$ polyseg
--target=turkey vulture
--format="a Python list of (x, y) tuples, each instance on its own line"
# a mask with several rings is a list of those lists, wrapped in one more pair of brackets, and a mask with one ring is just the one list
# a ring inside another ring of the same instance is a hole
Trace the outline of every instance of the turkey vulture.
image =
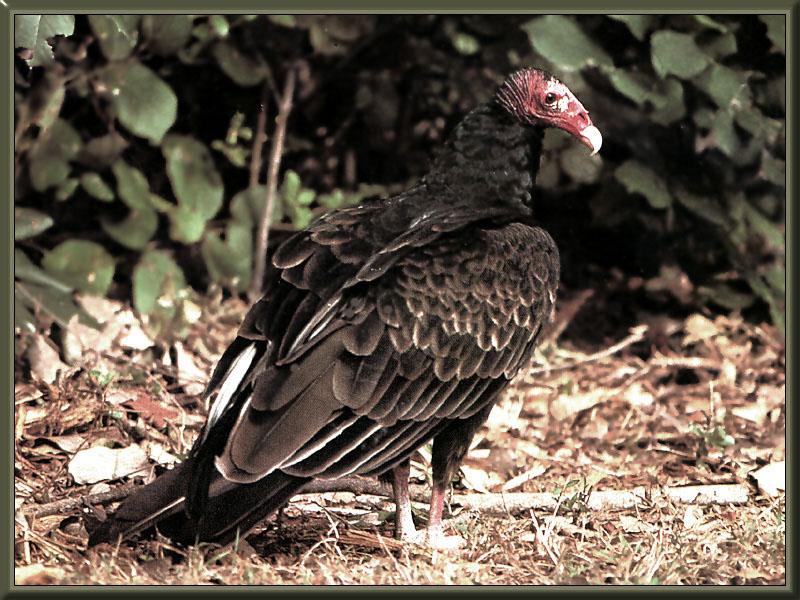
[[(156, 526), (162, 533), (179, 542), (210, 541), (227, 543), (278, 509), (314, 478), (334, 479), (349, 475), (393, 476), (398, 537), (447, 547), (454, 542), (442, 530), (443, 499), (449, 482), (468, 449), (473, 436), (510, 380), (527, 365), (542, 331), (552, 315), (559, 276), (559, 252), (549, 234), (531, 224), (534, 186), (545, 128), (554, 127), (567, 131), (597, 153), (603, 139), (582, 105), (564, 84), (542, 70), (527, 68), (509, 75), (490, 102), (469, 113), (450, 135), (428, 174), (404, 193), (331, 212), (279, 245), (271, 260), (275, 268), (262, 298), (247, 313), (236, 338), (220, 358), (205, 392), (213, 399), (206, 424), (186, 461), (123, 501), (116, 513), (95, 530), (89, 542), (113, 541)], [(433, 483), (427, 531), (416, 534), (408, 494), (409, 456), (431, 438)]]

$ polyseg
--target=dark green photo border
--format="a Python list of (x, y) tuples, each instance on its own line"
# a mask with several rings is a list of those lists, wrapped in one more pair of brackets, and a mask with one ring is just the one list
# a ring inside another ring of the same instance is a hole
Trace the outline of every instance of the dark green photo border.
[[(309, 0), (262, 2), (251, 0), (178, 2), (174, 1), (142, 0), (114, 3), (86, 0), (68, 2), (55, 0), (0, 0), (0, 37), (3, 50), (0, 72), (4, 92), (0, 104), (0, 133), (6, 142), (0, 145), (5, 215), (1, 227), (5, 244), (0, 251), (0, 268), (8, 289), (0, 299), (0, 308), (7, 317), (0, 321), (6, 351), (1, 372), (5, 391), (6, 419), (1, 422), (5, 444), (0, 445), (0, 461), (3, 476), (0, 482), (0, 513), (7, 515), (0, 523), (3, 552), (0, 556), (0, 592), (3, 598), (54, 596), (65, 598), (108, 593), (146, 597), (177, 594), (255, 594), (272, 596), (276, 593), (298, 595), (322, 593), (344, 594), (407, 593), (427, 592), (465, 594), (492, 594), (519, 593), (541, 597), (550, 594), (583, 596), (589, 594), (672, 594), (697, 593), (723, 596), (745, 594), (797, 597), (797, 520), (798, 480), (796, 469), (798, 448), (797, 425), (797, 359), (798, 321), (795, 313), (798, 277), (798, 187), (798, 138), (797, 132), (799, 0), (750, 2), (731, 0), (727, 2), (682, 0), (648, 3), (624, 0), (602, 3), (579, 0), (530, 2), (502, 0), (489, 4), (478, 0), (455, 2), (409, 0), (403, 1), (370, 2), (359, 0), (325, 2)], [(786, 313), (787, 415), (786, 566), (786, 587), (626, 587), (592, 588), (583, 587), (459, 588), (406, 587), (395, 590), (370, 586), (341, 588), (283, 587), (249, 587), (221, 588), (183, 587), (163, 588), (138, 586), (106, 588), (88, 586), (14, 587), (13, 510), (14, 413), (13, 408), (13, 129), (13, 15), (18, 14), (67, 13), (99, 13), (343, 13), (531, 13), (659, 13), (736, 13), (787, 14), (787, 115), (786, 256), (787, 292)]]

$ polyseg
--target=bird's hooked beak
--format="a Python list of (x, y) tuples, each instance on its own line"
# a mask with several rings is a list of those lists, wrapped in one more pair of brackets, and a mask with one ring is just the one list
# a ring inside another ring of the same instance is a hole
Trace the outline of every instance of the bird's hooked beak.
[(577, 138), (592, 150), (591, 155), (597, 154), (601, 148), (603, 139), (601, 133), (593, 124), (581, 102), (571, 95), (571, 97), (563, 99), (568, 101), (566, 109), (559, 117), (556, 126), (566, 131)]
[(591, 155), (597, 154), (601, 148), (603, 139), (599, 130), (595, 126), (591, 125), (582, 130), (581, 135), (581, 141), (585, 144), (592, 150)]

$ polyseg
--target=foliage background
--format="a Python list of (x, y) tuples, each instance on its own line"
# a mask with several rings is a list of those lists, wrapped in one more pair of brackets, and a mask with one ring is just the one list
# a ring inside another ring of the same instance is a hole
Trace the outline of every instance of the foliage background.
[(270, 138), (277, 104), (271, 90), (280, 89), (290, 67), (298, 73), (298, 87), (288, 127), (273, 241), (330, 209), (400, 190), (423, 174), (445, 135), (467, 111), (489, 98), (504, 76), (518, 67), (533, 65), (551, 70), (576, 93), (604, 135), (603, 151), (594, 158), (560, 132), (548, 132), (538, 185), (537, 217), (560, 244), (565, 293), (590, 288), (606, 299), (603, 322), (593, 324), (594, 333), (635, 322), (639, 311), (686, 315), (702, 307), (713, 312), (741, 311), (754, 322), (769, 320), (783, 329), (785, 264), (785, 22), (783, 16), (584, 15), (580, 16), (272, 16), (83, 16), (16, 16), (15, 29), (15, 328), (18, 333), (49, 327), (65, 328), (74, 315), (91, 324), (71, 296), (75, 290), (130, 300), (155, 338), (174, 339), (184, 335), (198, 308), (191, 298), (213, 285), (237, 294), (249, 287), (256, 225), (264, 203), (266, 165), (254, 170), (251, 153), (261, 107), (265, 107)]

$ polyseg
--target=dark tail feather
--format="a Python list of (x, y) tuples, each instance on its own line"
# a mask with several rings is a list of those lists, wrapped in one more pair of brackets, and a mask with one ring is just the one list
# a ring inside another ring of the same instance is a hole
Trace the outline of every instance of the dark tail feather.
[[(254, 483), (241, 485), (218, 480), (212, 488), (211, 495), (200, 518), (196, 521), (189, 518), (185, 510), (185, 496), (191, 471), (191, 458), (174, 469), (164, 474), (123, 501), (118, 510), (90, 534), (89, 546), (105, 542), (116, 543), (119, 538), (125, 539), (157, 526), (160, 532), (174, 541), (185, 544), (197, 542), (214, 542), (225, 544), (244, 534), (260, 521), (279, 508), (298, 492), (309, 479), (290, 476), (277, 471)], [(219, 491), (215, 493), (214, 488), (219, 486)]]
[(239, 535), (245, 535), (251, 528), (284, 505), (308, 483), (311, 479), (293, 476), (277, 471), (252, 484), (238, 484), (231, 489), (217, 495), (212, 493), (202, 517), (197, 525), (197, 536), (200, 541), (211, 541), (224, 544), (234, 540)]
[(160, 476), (152, 483), (141, 488), (125, 499), (115, 513), (90, 534), (89, 541), (90, 546), (105, 542), (114, 543), (120, 537), (127, 538), (154, 525), (164, 519), (183, 512), (183, 500), (190, 463), (186, 462)]

